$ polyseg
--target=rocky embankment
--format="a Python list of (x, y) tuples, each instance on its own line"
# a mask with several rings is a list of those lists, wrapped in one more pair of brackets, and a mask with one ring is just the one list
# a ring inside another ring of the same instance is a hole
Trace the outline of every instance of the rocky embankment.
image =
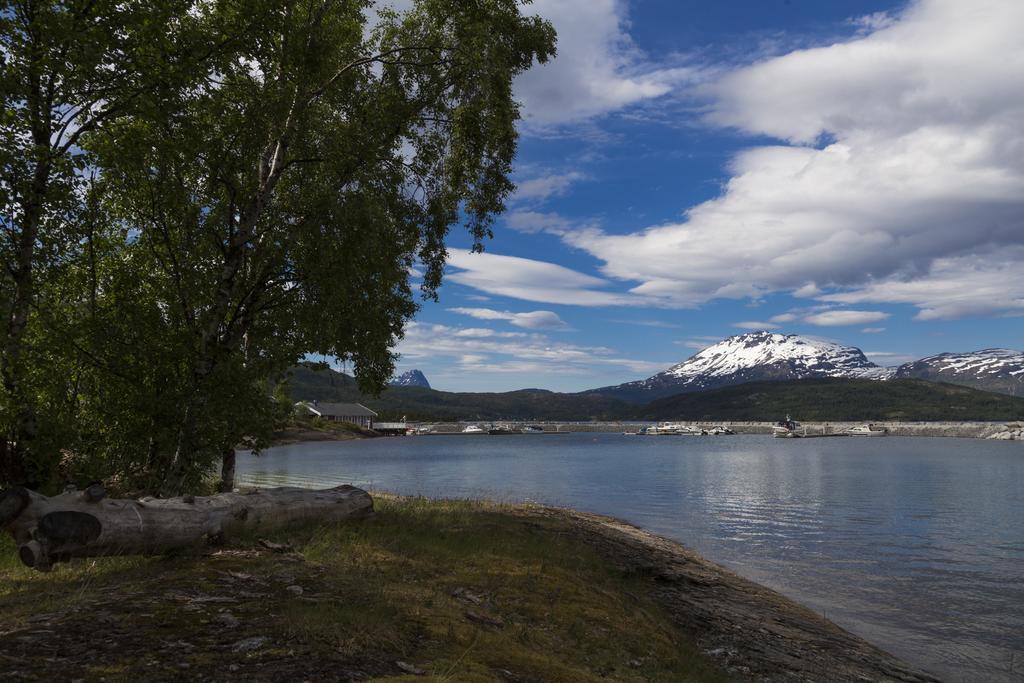
[[(973, 438), (1024, 441), (1024, 422), (960, 422), (956, 421), (934, 422), (872, 422), (876, 427), (885, 428), (893, 436)], [(656, 424), (652, 422), (621, 422), (502, 422), (517, 428), (529, 424), (541, 426), (546, 433), (599, 432), (635, 432), (642, 426)], [(716, 426), (728, 427), (738, 434), (770, 434), (775, 422), (733, 421), (681, 421), (675, 423), (706, 429)], [(861, 421), (844, 421), (840, 422), (802, 422), (809, 434), (839, 434), (851, 428), (865, 423)], [(433, 428), (436, 434), (460, 433), (465, 426), (479, 422), (433, 424)]]
[(999, 427), (984, 438), (998, 440), (1005, 440), (1024, 441), (1024, 422), (1016, 422), (1012, 423), (1008, 423)]

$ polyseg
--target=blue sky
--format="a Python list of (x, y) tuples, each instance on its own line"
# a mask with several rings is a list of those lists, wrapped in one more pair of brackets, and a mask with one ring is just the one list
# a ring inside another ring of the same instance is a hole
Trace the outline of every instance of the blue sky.
[(515, 176), (519, 188), (482, 256), (468, 254), (469, 238), (457, 227), (449, 239), (450, 264), (438, 303), (425, 303), (399, 346), (399, 371), (419, 367), (436, 388), (457, 391), (500, 391), (528, 387), (573, 391), (646, 377), (731, 334), (757, 328), (824, 337), (860, 347), (879, 365), (892, 365), (942, 351), (1024, 347), (1024, 97), (1024, 45), (1017, 30), (1024, 25), (1024, 4), (1016, 0), (922, 0), (915, 2), (787, 0), (678, 1), (660, 0), (538, 0), (526, 9), (551, 19), (560, 35), (558, 59), (521, 77), (515, 86), (525, 114)]

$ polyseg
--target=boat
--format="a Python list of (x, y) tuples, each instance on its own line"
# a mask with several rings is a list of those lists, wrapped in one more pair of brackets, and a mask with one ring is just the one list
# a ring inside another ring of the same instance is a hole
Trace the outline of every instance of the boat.
[(700, 435), (706, 433), (702, 430), (691, 426), (679, 423), (663, 422), (656, 426), (647, 428), (646, 434), (651, 435)]
[(888, 434), (888, 429), (884, 427), (877, 427), (870, 423), (869, 424), (861, 425), (850, 428), (845, 433), (851, 436), (884, 436)]
[(791, 419), (788, 414), (785, 419), (776, 424), (772, 429), (772, 434), (774, 438), (800, 438), (806, 436), (806, 428), (802, 432), (800, 423)]
[(714, 426), (707, 430), (707, 433), (711, 435), (734, 435), (735, 433), (732, 429), (722, 426)]
[(506, 435), (521, 434), (522, 430), (511, 426), (502, 424), (503, 425), (491, 426), (487, 432), (490, 435)]
[(477, 425), (469, 425), (462, 430), (462, 434), (487, 434), (487, 431)]
[(544, 428), (538, 425), (527, 425), (522, 428), (521, 432), (524, 434), (537, 434), (544, 433)]

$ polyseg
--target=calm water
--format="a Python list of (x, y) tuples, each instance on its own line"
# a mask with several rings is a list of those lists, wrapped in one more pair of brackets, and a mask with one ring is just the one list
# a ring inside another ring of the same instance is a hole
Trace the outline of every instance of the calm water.
[(536, 501), (616, 516), (678, 540), (747, 577), (781, 591), (910, 662), (950, 680), (1024, 681), (1024, 447), (1021, 443), (911, 438), (779, 440), (759, 436), (703, 437), (636, 437), (590, 434), (402, 438), (278, 447), (257, 456), (240, 457), (239, 470), (243, 482), (315, 484), (349, 483), (402, 493), (441, 497), (488, 497), (512, 501)]

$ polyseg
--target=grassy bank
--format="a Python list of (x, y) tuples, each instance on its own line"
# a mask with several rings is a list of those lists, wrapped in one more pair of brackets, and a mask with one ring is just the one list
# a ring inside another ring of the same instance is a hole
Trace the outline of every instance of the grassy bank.
[(269, 552), (252, 539), (204, 556), (169, 558), (112, 558), (73, 562), (46, 576), (20, 567), (8, 540), (0, 551), (0, 664), (10, 679), (205, 680), (386, 680), (529, 681), (637, 681), (722, 680), (726, 678), (650, 594), (651, 577), (608, 564), (593, 545), (574, 533), (568, 519), (489, 504), (377, 498), (378, 513), (371, 519), (273, 537), (294, 551)]

